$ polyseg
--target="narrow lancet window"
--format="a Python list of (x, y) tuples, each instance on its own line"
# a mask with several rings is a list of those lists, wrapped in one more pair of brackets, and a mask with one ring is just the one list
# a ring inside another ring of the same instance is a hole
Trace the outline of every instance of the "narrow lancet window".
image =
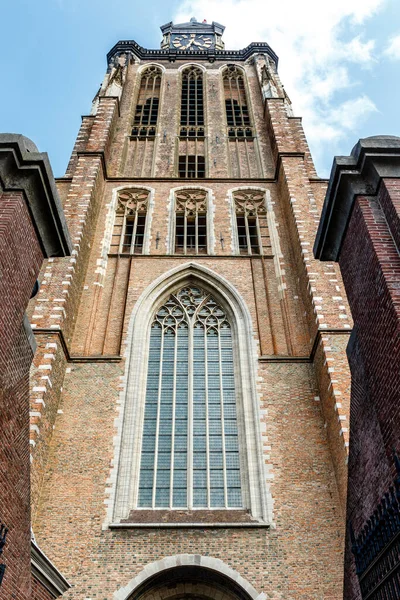
[(201, 69), (194, 67), (189, 67), (183, 71), (182, 78), (181, 106), (180, 133), (180, 138), (204, 138), (204, 114), (203, 91), (203, 75)]
[(265, 202), (265, 194), (262, 192), (250, 191), (239, 191), (234, 194), (234, 204), (237, 228), (238, 248), (240, 254), (263, 254), (269, 245), (268, 225), (267, 224)]
[(148, 206), (149, 192), (146, 190), (129, 190), (118, 193), (118, 204), (115, 219), (112, 241), (110, 249), (112, 253), (135, 254), (142, 254), (144, 250), (144, 245), (146, 229), (146, 221)]
[(131, 136), (135, 138), (154, 138), (156, 134), (156, 129), (158, 117), (161, 82), (161, 69), (150, 65), (143, 73), (141, 77), (140, 88), (135, 113)]
[(182, 71), (181, 107), (179, 137), (179, 151), (178, 174), (180, 178), (205, 178), (205, 142), (204, 144), (205, 133), (203, 77), (203, 71), (197, 67), (191, 66)]
[(155, 315), (151, 329), (140, 473), (137, 506), (141, 508), (230, 508), (242, 507), (242, 500), (234, 373), (232, 329), (224, 310), (209, 293), (195, 286), (188, 286), (171, 295)]
[(225, 104), (229, 138), (238, 139), (253, 138), (253, 133), (251, 124), (245, 87), (243, 75), (240, 69), (233, 65), (229, 65), (224, 71), (223, 76)]
[(207, 254), (207, 192), (202, 190), (184, 190), (176, 193), (175, 198), (176, 218), (175, 235), (175, 253), (182, 254)]

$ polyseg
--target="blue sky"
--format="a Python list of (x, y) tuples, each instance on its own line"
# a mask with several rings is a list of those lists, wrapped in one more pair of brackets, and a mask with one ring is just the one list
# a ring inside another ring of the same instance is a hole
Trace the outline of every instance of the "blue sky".
[(279, 0), (189, 0), (164, 2), (160, 0), (137, 1), (115, 0), (111, 3), (104, 0), (15, 0), (3, 4), (0, 63), (3, 77), (0, 101), (0, 131), (24, 134), (32, 139), (41, 151), (48, 151), (55, 176), (63, 176), (80, 123), (80, 115), (90, 113), (91, 102), (104, 76), (106, 68), (106, 54), (118, 39), (134, 39), (143, 46), (159, 48), (161, 36), (159, 26), (171, 20), (179, 22), (193, 16), (217, 21), (227, 26), (224, 37), (227, 49), (243, 47), (253, 41), (267, 41), (280, 58), (279, 73), (293, 104), (295, 115), (303, 117), (304, 126), (320, 176), (328, 176), (334, 154), (348, 154), (359, 138), (379, 134), (400, 135), (399, 107), (400, 103), (400, 0)]

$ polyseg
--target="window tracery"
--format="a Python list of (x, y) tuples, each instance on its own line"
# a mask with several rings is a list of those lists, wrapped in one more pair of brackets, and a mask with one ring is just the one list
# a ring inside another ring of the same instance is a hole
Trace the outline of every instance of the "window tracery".
[(240, 190), (233, 194), (237, 231), (237, 241), (240, 254), (262, 254), (264, 249), (268, 244), (269, 239), (265, 201), (265, 192), (252, 190)]
[(225, 102), (226, 116), (228, 128), (228, 138), (237, 139), (253, 138), (253, 134), (248, 106), (247, 98), (244, 80), (242, 71), (234, 65), (228, 65), (223, 74), (223, 78)]
[(203, 73), (199, 67), (193, 66), (189, 66), (182, 72), (181, 107), (179, 137), (178, 177), (183, 178), (204, 178), (206, 169), (205, 158), (205, 143)]
[(230, 173), (233, 178), (256, 177), (262, 176), (262, 167), (258, 145), (253, 125), (249, 103), (248, 92), (246, 88), (245, 75), (244, 71), (235, 65), (227, 65), (222, 74), (223, 82), (227, 132)]
[(156, 129), (158, 117), (160, 94), (162, 72), (157, 66), (150, 66), (142, 73), (138, 98), (135, 113), (131, 137), (141, 139), (154, 138), (156, 134)]
[(125, 190), (118, 193), (117, 206), (115, 218), (114, 227), (110, 250), (115, 253), (134, 254), (142, 254), (144, 249), (144, 242), (146, 230), (146, 220), (149, 203), (149, 190)]
[(182, 76), (181, 106), (180, 129), (180, 138), (204, 138), (204, 114), (203, 91), (203, 74), (201, 69), (195, 66), (191, 66), (183, 71)]
[(242, 506), (240, 466), (236, 410), (236, 396), (233, 361), (233, 345), (231, 325), (223, 309), (210, 294), (198, 287), (190, 285), (171, 295), (156, 313), (151, 328), (140, 473), (138, 496), (138, 508), (234, 508)]
[(207, 253), (207, 192), (204, 190), (180, 190), (175, 193), (175, 253), (186, 254), (203, 254)]

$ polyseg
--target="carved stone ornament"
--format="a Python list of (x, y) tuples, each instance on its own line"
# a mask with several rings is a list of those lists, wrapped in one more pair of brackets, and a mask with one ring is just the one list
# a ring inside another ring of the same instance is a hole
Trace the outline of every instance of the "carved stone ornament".
[(118, 197), (118, 201), (117, 214), (123, 214), (126, 216), (134, 215), (137, 212), (146, 212), (148, 207), (148, 202), (149, 192), (145, 190), (133, 190), (131, 191), (123, 191), (119, 193)]
[(207, 192), (202, 190), (190, 190), (186, 191), (181, 191), (176, 193), (176, 212), (183, 212), (188, 215), (192, 215), (196, 213), (205, 213), (207, 210)]
[(237, 214), (245, 214), (250, 216), (258, 214), (263, 214), (266, 212), (265, 205), (265, 195), (263, 192), (253, 191), (245, 191), (241, 192), (234, 193), (235, 210)]

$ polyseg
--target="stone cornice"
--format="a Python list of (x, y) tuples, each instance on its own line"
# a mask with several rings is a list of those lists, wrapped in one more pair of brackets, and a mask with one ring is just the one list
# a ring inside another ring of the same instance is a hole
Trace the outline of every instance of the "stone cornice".
[(258, 43), (252, 43), (244, 49), (238, 50), (218, 50), (214, 49), (204, 50), (178, 50), (169, 48), (165, 49), (147, 49), (142, 47), (133, 40), (118, 41), (107, 55), (107, 63), (109, 64), (115, 56), (121, 53), (131, 53), (140, 60), (145, 60), (166, 61), (173, 62), (177, 60), (205, 60), (211, 62), (218, 61), (222, 62), (237, 61), (245, 61), (254, 54), (263, 53), (267, 54), (274, 62), (277, 68), (278, 62), (278, 57), (267, 43), (262, 42)]
[(31, 545), (31, 570), (32, 574), (50, 593), (54, 598), (58, 598), (60, 596), (70, 588), (70, 585), (53, 564), (32, 540)]
[(71, 253), (72, 247), (61, 203), (58, 194), (48, 157), (46, 153), (40, 153), (32, 141), (22, 135), (14, 134), (0, 134), (0, 187), (5, 191), (22, 191), (45, 258), (56, 256), (66, 256)]
[(328, 261), (338, 261), (341, 248), (353, 208), (355, 197), (359, 195), (365, 195), (372, 196), (376, 195), (382, 178), (400, 178), (400, 138), (392, 136), (375, 136), (361, 139), (353, 149), (349, 157), (335, 156), (314, 247), (314, 254), (317, 259)]

